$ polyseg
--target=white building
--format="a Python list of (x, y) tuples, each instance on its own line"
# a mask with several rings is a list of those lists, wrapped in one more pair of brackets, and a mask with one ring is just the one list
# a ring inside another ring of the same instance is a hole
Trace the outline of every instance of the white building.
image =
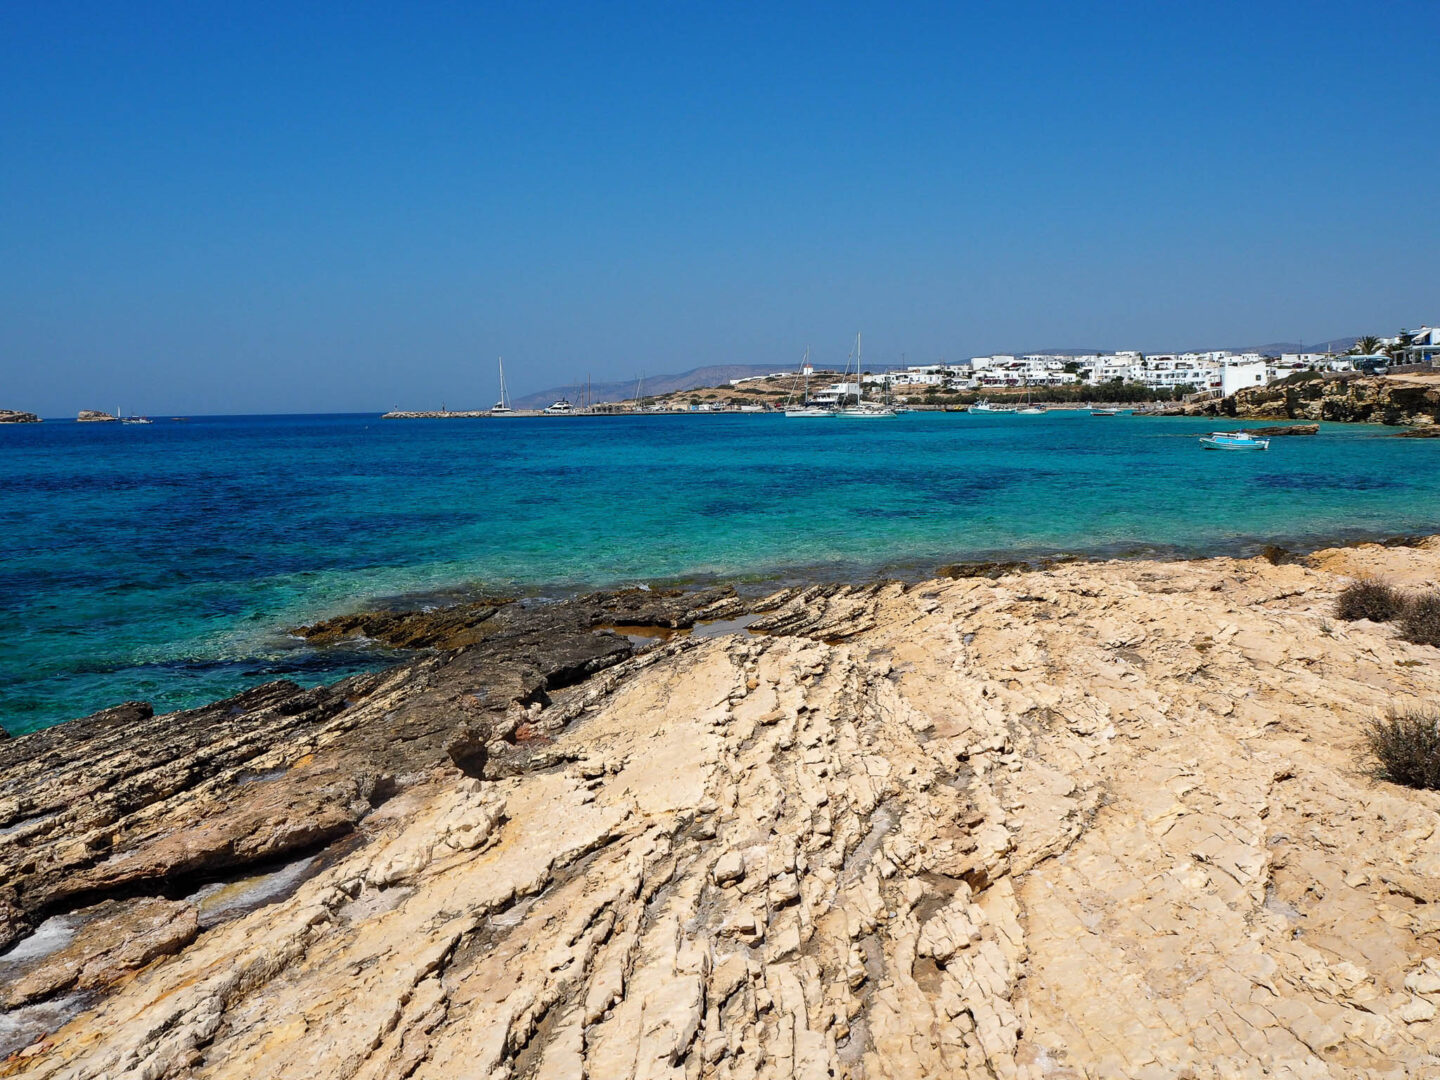
[(1224, 362), (1221, 368), (1221, 392), (1223, 396), (1231, 396), (1239, 390), (1266, 385), (1268, 379), (1266, 362), (1263, 357), (1253, 354), (1247, 354), (1241, 357), (1231, 357)]

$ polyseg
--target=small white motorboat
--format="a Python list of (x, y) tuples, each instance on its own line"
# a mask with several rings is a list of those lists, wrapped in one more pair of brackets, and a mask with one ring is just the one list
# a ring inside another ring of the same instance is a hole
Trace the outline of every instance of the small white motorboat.
[(1266, 438), (1258, 438), (1244, 431), (1236, 432), (1214, 432), (1200, 438), (1201, 448), (1223, 450), (1268, 450), (1270, 440)]
[(567, 399), (562, 398), (543, 410), (543, 413), (549, 415), (563, 415), (573, 413), (573, 406)]

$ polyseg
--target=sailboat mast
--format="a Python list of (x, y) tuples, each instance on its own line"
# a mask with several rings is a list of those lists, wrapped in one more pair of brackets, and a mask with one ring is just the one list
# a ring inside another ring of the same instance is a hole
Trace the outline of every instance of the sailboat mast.
[(861, 405), (863, 398), (862, 365), (862, 348), (861, 333), (857, 331), (856, 358), (856, 403), (857, 407)]

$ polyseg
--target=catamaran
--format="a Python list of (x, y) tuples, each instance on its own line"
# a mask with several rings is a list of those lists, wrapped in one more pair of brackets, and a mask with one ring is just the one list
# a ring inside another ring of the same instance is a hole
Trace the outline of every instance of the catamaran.
[[(885, 403), (868, 403), (863, 400), (863, 369), (861, 351), (861, 335), (857, 332), (857, 341), (854, 353), (855, 363), (855, 404), (851, 406), (842, 404), (835, 412), (836, 417), (851, 419), (876, 419), (897, 417), (896, 411)], [(846, 375), (848, 379), (849, 365), (847, 360)]]
[(810, 403), (808, 395), (809, 380), (812, 369), (809, 360), (810, 351), (807, 345), (802, 363), (802, 369), (804, 380), (802, 403), (797, 406), (793, 404), (794, 388), (792, 387), (791, 395), (783, 414), (788, 418), (829, 418), (835, 416), (835, 410), (815, 404)]
[(512, 411), (508, 396), (503, 368), (503, 356), (499, 361), (499, 374), (500, 398), (492, 408), (491, 413), (508, 413)]
[(1242, 430), (1237, 432), (1214, 432), (1199, 439), (1202, 448), (1221, 450), (1268, 450), (1270, 439), (1260, 438)]

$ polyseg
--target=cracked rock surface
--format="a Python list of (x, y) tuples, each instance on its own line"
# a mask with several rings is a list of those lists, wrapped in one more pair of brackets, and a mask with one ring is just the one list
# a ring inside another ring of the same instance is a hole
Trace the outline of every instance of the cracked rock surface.
[[(479, 775), (464, 775), (442, 750), (455, 729), (478, 722), (446, 680), (475, 678), (464, 651), (399, 668), (283, 741), (316, 756), (372, 725), (383, 799), (334, 762), (332, 802), (351, 814), (346, 836), (299, 886), (238, 918), (197, 926), (186, 899), (148, 900), (147, 933), (169, 903), (183, 926), (150, 949), (125, 950), (96, 930), (119, 972), (70, 1018), (7, 1059), (0, 1072), (40, 1077), (630, 1078), (1440, 1076), (1440, 796), (1374, 780), (1362, 753), (1363, 723), (1395, 704), (1435, 701), (1439, 652), (1400, 641), (1390, 626), (1332, 621), (1334, 594), (1362, 573), (1417, 587), (1438, 577), (1440, 544), (1337, 549), (1281, 566), (1258, 560), (1081, 564), (912, 585), (788, 589), (753, 605), (755, 633), (670, 638), (529, 698), (518, 722), (542, 733), (527, 750), (500, 739)], [(225, 830), (231, 813), (278, 828), (288, 803), (245, 794), (193, 827)], [(394, 759), (395, 723), (416, 703), (426, 718), (427, 757)], [(49, 908), (22, 887), (10, 900), (22, 921), (54, 909), (58, 879), (30, 872)], [(88, 963), (78, 931), (54, 973), (27, 986), (73, 985)], [(246, 789), (291, 780), (289, 800), (306, 793), (293, 764), (275, 777), (250, 764)], [(93, 902), (105, 857), (77, 862)]]

